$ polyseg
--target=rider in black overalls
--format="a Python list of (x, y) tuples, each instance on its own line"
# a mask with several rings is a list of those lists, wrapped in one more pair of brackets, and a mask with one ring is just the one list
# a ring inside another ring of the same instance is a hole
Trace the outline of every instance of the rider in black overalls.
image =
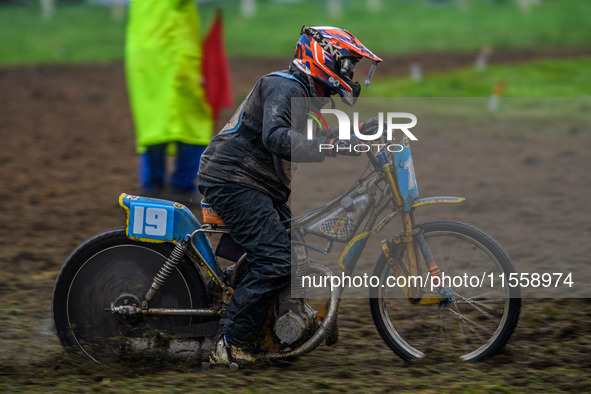
[[(199, 177), (199, 190), (228, 227), (232, 237), (247, 254), (248, 271), (237, 286), (220, 324), (220, 332), (212, 358), (212, 362), (228, 364), (239, 357), (249, 361), (249, 355), (239, 348), (259, 331), (269, 307), (278, 293), (289, 285), (291, 273), (291, 245), (284, 223), (291, 215), (286, 203), (290, 194), (290, 162), (320, 162), (335, 153), (337, 149), (320, 151), (319, 144), (331, 144), (336, 147), (349, 145), (352, 141), (336, 140), (326, 136), (318, 136), (308, 141), (304, 133), (309, 109), (318, 110), (329, 101), (328, 96), (337, 93), (352, 104), (359, 94), (359, 84), (351, 82), (355, 63), (364, 56), (381, 62), (355, 38), (344, 30), (326, 27), (313, 29), (304, 27), (296, 48), (296, 55), (288, 70), (269, 74), (260, 79), (221, 132), (213, 138), (201, 159)], [(303, 98), (306, 105), (292, 105), (292, 98)], [(321, 65), (317, 64), (318, 52), (323, 60)], [(338, 46), (340, 55), (331, 55)]]

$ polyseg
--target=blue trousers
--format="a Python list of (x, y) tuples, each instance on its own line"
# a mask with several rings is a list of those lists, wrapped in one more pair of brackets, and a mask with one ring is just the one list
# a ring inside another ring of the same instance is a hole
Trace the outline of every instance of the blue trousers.
[[(171, 188), (176, 191), (185, 192), (196, 192), (195, 182), (199, 167), (200, 157), (207, 146), (201, 145), (192, 145), (178, 142), (176, 146), (177, 151), (175, 164), (175, 168), (168, 181)], [(143, 189), (147, 191), (157, 191), (163, 189), (166, 183), (166, 155), (167, 143), (148, 146), (146, 152), (140, 156), (140, 183)]]
[(200, 191), (229, 228), (233, 240), (240, 245), (247, 254), (248, 271), (237, 286), (220, 324), (221, 332), (239, 341), (246, 341), (251, 336), (259, 332), (271, 304), (280, 291), (289, 285), (291, 278), (291, 243), (287, 234), (285, 220), (291, 219), (291, 212), (286, 204), (276, 203), (266, 194), (258, 190), (231, 183), (212, 183), (200, 179), (199, 184)]

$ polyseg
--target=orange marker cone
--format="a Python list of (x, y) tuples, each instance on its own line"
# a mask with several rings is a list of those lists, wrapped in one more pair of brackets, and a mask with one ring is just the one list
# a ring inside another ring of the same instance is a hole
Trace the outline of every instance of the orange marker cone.
[(500, 99), (504, 91), (506, 86), (504, 82), (499, 82), (494, 88), (489, 101), (489, 111), (493, 112), (497, 110), (499, 105)]

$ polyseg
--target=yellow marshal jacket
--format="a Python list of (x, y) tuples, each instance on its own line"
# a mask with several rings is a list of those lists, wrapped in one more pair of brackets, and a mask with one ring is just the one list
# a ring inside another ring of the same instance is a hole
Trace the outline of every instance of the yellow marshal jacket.
[(135, 126), (137, 149), (139, 153), (144, 152), (146, 146), (162, 143), (173, 142), (201, 145), (207, 145), (210, 141), (213, 125), (211, 110), (205, 100), (201, 68), (202, 53), (197, 9), (194, 0), (132, 0), (130, 4), (125, 53), (125, 65), (129, 96)]

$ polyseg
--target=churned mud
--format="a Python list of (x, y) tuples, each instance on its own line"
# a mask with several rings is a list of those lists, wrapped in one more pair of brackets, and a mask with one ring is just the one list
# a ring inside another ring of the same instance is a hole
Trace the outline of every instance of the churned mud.
[[(521, 321), (510, 343), (500, 354), (486, 362), (467, 364), (447, 359), (427, 360), (407, 364), (399, 360), (383, 343), (372, 324), (366, 299), (344, 299), (340, 311), (341, 342), (332, 347), (322, 347), (290, 363), (234, 373), (224, 370), (201, 370), (199, 364), (154, 358), (137, 360), (123, 359), (113, 366), (101, 366), (69, 360), (62, 352), (53, 331), (50, 306), (53, 283), (62, 263), (75, 247), (95, 232), (123, 225), (126, 217), (117, 200), (120, 192), (137, 193), (137, 159), (121, 64), (76, 66), (49, 66), (0, 69), (0, 317), (0, 390), (21, 390), (78, 391), (83, 389), (108, 390), (217, 389), (312, 390), (445, 391), (479, 390), (522, 391), (529, 388), (546, 391), (585, 391), (590, 387), (591, 305), (588, 299), (525, 299)], [(508, 130), (476, 130), (467, 125), (450, 132), (430, 126), (413, 151), (421, 195), (459, 195), (469, 197), (464, 205), (443, 208), (429, 207), (419, 214), (419, 219), (450, 217), (471, 222), (488, 231), (504, 245), (518, 266), (548, 270), (560, 263), (565, 267), (586, 265), (589, 260), (591, 227), (589, 223), (591, 134), (579, 124), (559, 130), (515, 134)], [(290, 59), (275, 59), (262, 62), (245, 59), (232, 60), (237, 98), (242, 98), (261, 74), (284, 67)], [(306, 179), (310, 208), (335, 196), (329, 182), (338, 168), (325, 165), (315, 168), (305, 165), (298, 176)], [(443, 69), (472, 64), (472, 56), (435, 54), (422, 56), (427, 67)], [(511, 52), (498, 56), (496, 61), (516, 61), (565, 55), (551, 52), (539, 54)], [(394, 74), (406, 74), (408, 63), (403, 57), (382, 69)]]

